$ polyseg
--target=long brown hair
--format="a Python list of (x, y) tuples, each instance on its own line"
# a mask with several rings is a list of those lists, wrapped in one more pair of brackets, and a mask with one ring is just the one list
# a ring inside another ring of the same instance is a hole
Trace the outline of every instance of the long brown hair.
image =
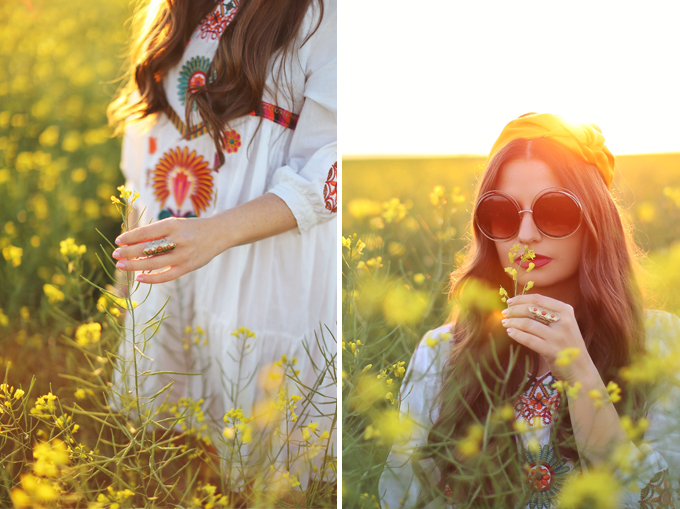
[[(642, 411), (643, 397), (619, 379), (618, 370), (629, 363), (632, 357), (644, 352), (644, 336), (642, 299), (636, 278), (637, 252), (630, 229), (622, 222), (621, 213), (594, 165), (588, 164), (567, 149), (549, 139), (540, 138), (530, 140), (520, 139), (510, 142), (489, 163), (479, 183), (477, 197), (493, 189), (503, 165), (510, 160), (541, 160), (553, 170), (563, 186), (576, 194), (583, 205), (583, 227), (585, 232), (578, 274), (579, 294), (575, 315), (589, 353), (605, 384), (613, 380), (623, 388), (623, 399), (616, 405), (617, 410), (632, 407), (635, 415)], [(460, 480), (459, 467), (469, 461), (457, 452), (452, 440), (462, 438), (471, 422), (487, 422), (491, 404), (479, 381), (480, 373), (486, 387), (500, 391), (497, 399), (513, 405), (514, 396), (530, 387), (536, 379), (535, 368), (538, 364), (538, 354), (510, 339), (498, 319), (482, 309), (473, 307), (456, 313), (453, 333), (454, 345), (446, 362), (442, 389), (439, 398), (439, 415), (430, 432), (423, 456), (432, 458), (442, 474), (438, 489), (442, 490), (447, 484), (466, 500), (476, 492), (479, 501), (493, 497), (490, 482), (481, 488)], [(451, 275), (450, 297), (455, 303), (473, 281), (487, 286), (497, 293), (500, 285), (507, 285), (507, 279), (493, 242), (484, 236), (473, 222), (471, 241), (465, 263)], [(573, 436), (568, 412), (562, 411), (562, 419), (557, 423), (555, 446), (561, 456), (576, 461), (579, 455), (574, 447), (565, 442)], [(517, 449), (493, 438), (487, 445), (487, 451), (505, 460)], [(519, 485), (521, 470), (506, 473), (507, 486)], [(533, 361), (534, 373), (527, 379), (529, 360)], [(511, 354), (518, 360), (508, 373)], [(508, 379), (508, 384), (499, 385), (498, 380)], [(493, 350), (499, 362), (493, 360)]]
[[(272, 57), (291, 58), (294, 40), (300, 35), (303, 45), (318, 27), (323, 16), (323, 0), (234, 0), (238, 5), (237, 14), (221, 35), (218, 47), (206, 75), (211, 77), (204, 85), (190, 89), (186, 102), (185, 117), (190, 132), (196, 129), (191, 123), (191, 112), (195, 105), (213, 140), (222, 165), (224, 161), (222, 134), (230, 121), (248, 114), (257, 109), (262, 101)], [(135, 122), (164, 111), (168, 105), (162, 81), (167, 72), (180, 61), (191, 35), (202, 19), (216, 7), (216, 0), (150, 0), (139, 5), (133, 18), (129, 68), (123, 79), (123, 83), (108, 110), (110, 124), (116, 127), (116, 134), (120, 134), (125, 128), (126, 123)], [(307, 34), (298, 34), (308, 9), (314, 1), (318, 5), (315, 27)], [(281, 90), (285, 93), (285, 67), (281, 64), (276, 80)]]

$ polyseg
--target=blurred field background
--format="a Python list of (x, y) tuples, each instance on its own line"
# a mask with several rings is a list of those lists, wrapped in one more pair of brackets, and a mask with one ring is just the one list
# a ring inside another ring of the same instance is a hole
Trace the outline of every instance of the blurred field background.
[[(123, 316), (138, 304), (130, 299), (111, 297), (113, 289), (100, 260), (112, 271), (109, 244), (121, 231), (121, 215), (110, 197), (129, 201), (115, 189), (125, 181), (119, 168), (121, 142), (107, 125), (106, 110), (117, 88), (129, 36), (127, 28), (136, 2), (129, 0), (0, 0), (0, 259), (0, 371), (0, 507), (150, 507), (181, 503), (191, 507), (288, 506), (335, 506), (334, 457), (329, 432), (306, 420), (307, 399), (280, 391), (268, 422), (286, 418), (285, 432), (296, 433), (299, 449), (286, 441), (286, 451), (277, 454), (286, 469), (253, 470), (239, 447), (253, 440), (262, 450), (269, 445), (259, 433), (266, 422), (252, 428), (249, 410), (233, 409), (208, 434), (201, 401), (185, 400), (174, 406), (160, 405), (163, 414), (146, 414), (142, 426), (129, 408), (146, 408), (131, 392), (121, 395), (125, 411), (119, 416), (110, 405), (112, 375)], [(302, 455), (309, 461), (316, 456), (315, 470), (322, 481), (316, 484), (301, 479), (307, 494), (300, 495), (300, 481), (287, 468)], [(187, 351), (208, 343), (199, 327), (181, 332)], [(229, 478), (221, 475), (215, 444), (218, 440), (230, 455), (225, 467), (241, 473)], [(274, 369), (283, 383), (293, 378), (292, 362), (284, 358)], [(243, 329), (232, 334), (244, 345), (255, 333)], [(324, 375), (336, 358), (330, 351), (327, 366), (316, 366)], [(144, 291), (134, 299), (142, 303)], [(244, 488), (246, 476), (253, 484)]]
[(0, 1), (0, 250), (3, 254), (0, 276), (0, 327), (3, 367), (12, 362), (12, 378), (26, 385), (32, 374), (39, 374), (36, 389), (47, 392), (50, 381), (56, 394), (64, 382), (55, 375), (64, 368), (63, 353), (58, 337), (64, 326), (64, 320), (71, 320), (72, 328), (83, 319), (82, 311), (93, 306), (93, 296), (85, 296), (83, 303), (68, 298), (56, 309), (48, 304), (43, 285), (50, 284), (71, 297), (73, 288), (65, 288), (67, 267), (60, 252), (60, 242), (70, 237), (88, 248), (84, 256), (87, 275), (98, 281), (96, 252), (102, 240), (95, 228), (111, 239), (120, 231), (120, 215), (109, 199), (124, 181), (119, 168), (121, 141), (110, 137), (112, 131), (107, 127), (106, 109), (116, 89), (114, 81), (120, 71), (127, 35), (124, 22), (131, 16), (132, 4), (126, 0), (99, 1)]
[[(395, 412), (400, 380), (399, 363), (407, 367), (411, 354), (424, 333), (445, 323), (450, 310), (446, 293), (449, 273), (453, 270), (469, 233), (473, 189), (482, 170), (485, 158), (471, 156), (449, 157), (414, 157), (344, 157), (343, 162), (343, 325), (343, 495), (347, 507), (374, 507), (380, 497), (378, 483), (390, 445), (402, 433)], [(644, 252), (641, 282), (647, 294), (647, 307), (680, 313), (680, 153), (619, 156), (612, 193), (634, 225), (636, 241)]]

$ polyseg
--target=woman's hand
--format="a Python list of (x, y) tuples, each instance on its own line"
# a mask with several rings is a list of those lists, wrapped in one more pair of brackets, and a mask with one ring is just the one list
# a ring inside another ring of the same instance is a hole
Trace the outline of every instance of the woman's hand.
[[(116, 267), (122, 271), (148, 271), (162, 269), (166, 270), (152, 274), (139, 274), (135, 280), (152, 284), (170, 281), (205, 265), (223, 250), (216, 241), (217, 237), (216, 225), (209, 218), (169, 218), (128, 231), (117, 238), (116, 242), (120, 247), (114, 251), (113, 258), (119, 260)], [(156, 256), (145, 257), (143, 251), (151, 240), (164, 238), (175, 243), (177, 247), (173, 250)]]
[[(514, 297), (507, 302), (509, 307), (501, 312), (504, 316), (502, 323), (507, 329), (508, 334), (512, 339), (538, 353), (545, 359), (555, 377), (572, 385), (578, 381), (588, 379), (595, 375), (599, 376), (595, 367), (590, 357), (579, 329), (572, 306), (561, 301), (537, 294), (527, 294)], [(531, 306), (539, 306), (558, 313), (560, 319), (547, 325), (533, 319), (529, 310)], [(579, 353), (572, 362), (556, 362), (564, 357), (557, 354), (568, 348), (577, 349)]]

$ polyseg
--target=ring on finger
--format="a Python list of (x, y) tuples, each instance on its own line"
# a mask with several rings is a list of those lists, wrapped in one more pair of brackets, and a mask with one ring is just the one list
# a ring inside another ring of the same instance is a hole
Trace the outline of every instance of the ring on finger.
[(551, 323), (556, 322), (560, 319), (559, 315), (557, 312), (538, 306), (532, 305), (528, 307), (533, 319), (534, 319), (547, 325)]
[(165, 238), (152, 241), (144, 248), (143, 253), (146, 256), (153, 256), (168, 252), (173, 250), (176, 248), (176, 244), (166, 238)]

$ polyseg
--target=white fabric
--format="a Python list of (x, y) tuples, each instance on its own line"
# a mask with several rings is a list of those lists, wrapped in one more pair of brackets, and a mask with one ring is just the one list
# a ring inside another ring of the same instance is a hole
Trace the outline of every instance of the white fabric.
[[(254, 243), (229, 249), (202, 268), (175, 281), (153, 286), (146, 302), (136, 310), (136, 323), (150, 319), (170, 297), (164, 312), (168, 317), (157, 334), (143, 345), (143, 352), (150, 360), (141, 358), (138, 370), (196, 372), (202, 376), (143, 376), (142, 395), (150, 396), (174, 379), (172, 398), (207, 398), (203, 406), (205, 413), (219, 423), (227, 410), (240, 406), (248, 417), (259, 394), (256, 373), (265, 365), (279, 360), (283, 354), (297, 358), (302, 381), (311, 386), (317, 377), (316, 367), (323, 367), (322, 348), (334, 355), (336, 348), (337, 303), (336, 264), (337, 222), (332, 200), (324, 194), (330, 170), (336, 163), (336, 1), (325, 0), (323, 19), (315, 33), (302, 45), (318, 21), (318, 8), (313, 3), (304, 22), (292, 58), (274, 59), (263, 101), (300, 115), (295, 131), (264, 118), (246, 116), (231, 122), (226, 131), (237, 130), (241, 144), (236, 152), (225, 153), (226, 163), (215, 172), (216, 151), (211, 136), (206, 134), (187, 142), (164, 113), (153, 123), (141, 123), (129, 127), (124, 137), (122, 165), (129, 189), (140, 191), (138, 209), (146, 208), (139, 224), (157, 221), (162, 208), (181, 216), (191, 213), (204, 217), (249, 201), (270, 192), (282, 198), (294, 214), (299, 228)], [(196, 188), (195, 176), (190, 175), (188, 196), (182, 202), (180, 180), (162, 207), (152, 185), (160, 178), (157, 171), (160, 160), (176, 147), (207, 161), (213, 186), (208, 208), (199, 211), (189, 197)], [(219, 41), (198, 27), (192, 36), (181, 62), (165, 76), (164, 85), (169, 103), (182, 120), (185, 110), (178, 92), (183, 71), (190, 63), (213, 57)], [(331, 414), (335, 408), (336, 385), (327, 377), (315, 401), (322, 413)], [(240, 366), (237, 358), (239, 343), (231, 332), (243, 326), (257, 334)], [(186, 351), (181, 337), (186, 326), (199, 326), (207, 332), (208, 345), (192, 344)], [(293, 85), (277, 89), (274, 77), (280, 64), (286, 66), (282, 75)], [(133, 355), (130, 342), (124, 342), (118, 355), (129, 361)], [(215, 12), (228, 13), (236, 5), (229, 1), (218, 2)], [(127, 391), (132, 379), (116, 380), (121, 390)], [(301, 424), (319, 420), (312, 410)], [(240, 373), (241, 392), (237, 397), (233, 390)], [(327, 419), (318, 427), (319, 432), (331, 429)], [(134, 298), (141, 302), (147, 285)], [(196, 112), (195, 123), (202, 121)]]
[[(408, 418), (414, 422), (410, 436), (392, 447), (379, 483), (379, 491), (384, 508), (415, 507), (422, 488), (411, 466), (411, 456), (416, 447), (426, 444), (429, 431), (438, 417), (436, 398), (442, 384), (441, 376), (447, 352), (452, 343), (446, 335), (452, 327), (448, 324), (428, 332), (416, 349), (407, 370), (400, 397), (400, 410), (402, 419)], [(651, 448), (642, 462), (632, 465), (640, 474), (635, 480), (639, 489), (643, 489), (658, 471), (669, 469), (669, 478), (675, 502), (678, 491), (678, 477), (680, 473), (680, 435), (676, 411), (680, 405), (680, 389), (674, 387), (667, 392), (667, 396), (654, 403), (648, 414), (650, 426), (643, 437)], [(662, 311), (647, 311), (645, 320), (648, 346), (659, 345), (662, 353), (668, 352), (672, 345), (678, 345), (680, 340), (680, 318)], [(549, 444), (551, 423), (529, 431), (522, 436), (522, 446), (526, 448), (531, 437), (537, 439), (542, 447)], [(629, 488), (623, 495), (621, 508), (639, 508), (640, 491)], [(439, 479), (439, 474), (431, 463), (421, 465), (434, 485)], [(443, 498), (431, 502), (427, 507), (451, 507)], [(617, 470), (616, 474), (623, 481), (632, 481)], [(573, 462), (568, 461), (569, 472), (574, 468)], [(541, 505), (527, 506), (532, 509), (542, 509)], [(520, 415), (516, 407), (515, 418), (520, 420)]]

